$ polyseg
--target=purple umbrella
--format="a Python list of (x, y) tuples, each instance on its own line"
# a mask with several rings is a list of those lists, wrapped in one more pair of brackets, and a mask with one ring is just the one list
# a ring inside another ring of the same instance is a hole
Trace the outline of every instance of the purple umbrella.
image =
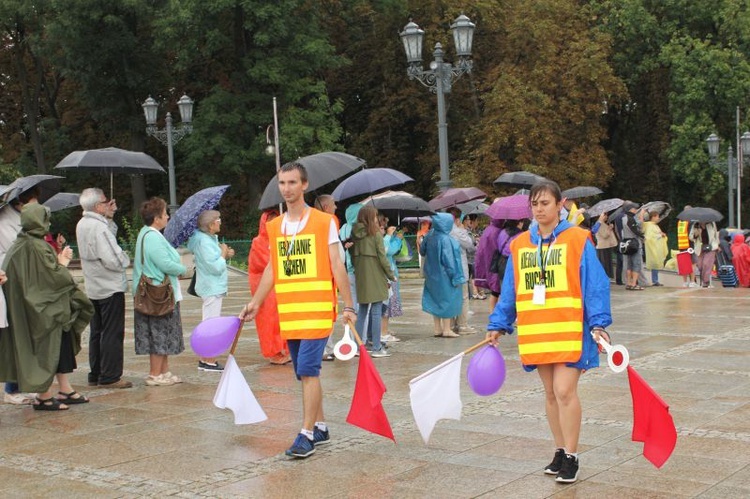
[(532, 218), (532, 214), (529, 201), (529, 196), (525, 194), (519, 194), (517, 195), (502, 197), (489, 206), (485, 213), (487, 215), (494, 219), (505, 220), (519, 220)]
[(175, 248), (187, 241), (197, 228), (198, 217), (203, 211), (212, 209), (216, 207), (224, 193), (231, 186), (227, 185), (209, 187), (195, 193), (184, 202), (171, 217), (164, 231), (164, 236)]
[(399, 171), (389, 168), (372, 168), (370, 169), (364, 169), (347, 178), (338, 185), (332, 193), (334, 200), (339, 201), (364, 195), (368, 195), (390, 187), (401, 185), (414, 179), (406, 175)]
[(474, 200), (482, 200), (487, 197), (487, 194), (475, 187), (465, 187), (463, 188), (451, 188), (439, 194), (428, 203), (431, 209), (435, 210), (435, 211), (452, 207)]

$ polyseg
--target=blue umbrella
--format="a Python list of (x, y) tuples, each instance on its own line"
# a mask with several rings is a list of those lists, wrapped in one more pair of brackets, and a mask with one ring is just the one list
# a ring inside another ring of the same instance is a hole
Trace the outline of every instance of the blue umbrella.
[(334, 200), (339, 201), (359, 196), (372, 194), (384, 189), (400, 185), (415, 180), (399, 171), (389, 168), (372, 168), (370, 169), (364, 169), (347, 178), (336, 187), (332, 193)]
[(168, 223), (164, 231), (164, 236), (175, 248), (187, 241), (197, 228), (198, 217), (203, 211), (212, 209), (216, 207), (224, 193), (231, 186), (227, 185), (209, 187), (197, 192), (191, 196), (172, 214)]

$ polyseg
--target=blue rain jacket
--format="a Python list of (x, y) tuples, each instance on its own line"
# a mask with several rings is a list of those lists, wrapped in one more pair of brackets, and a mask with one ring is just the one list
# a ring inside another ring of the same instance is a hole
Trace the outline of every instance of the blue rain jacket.
[(430, 314), (442, 318), (450, 318), (458, 316), (462, 309), (462, 285), (466, 283), (466, 277), (463, 273), (461, 261), (460, 249), (457, 241), (449, 236), (453, 223), (452, 215), (445, 213), (438, 213), (432, 217), (432, 228), (424, 238), (420, 246), (420, 254), (425, 257), (424, 268), (425, 280), (422, 301), (422, 310)]

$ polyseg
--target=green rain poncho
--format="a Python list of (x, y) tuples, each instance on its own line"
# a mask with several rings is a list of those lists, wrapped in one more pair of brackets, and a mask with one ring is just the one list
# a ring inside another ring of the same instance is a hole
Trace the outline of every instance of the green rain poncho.
[(56, 373), (59, 361), (62, 331), (72, 331), (73, 351), (77, 354), (81, 347), (81, 335), (93, 313), (93, 305), (83, 292), (78, 288), (67, 268), (59, 264), (54, 249), (43, 239), (49, 228), (49, 212), (44, 206), (34, 203), (24, 207), (21, 216), (22, 230), (4, 260), (4, 269), (8, 278), (4, 288), (8, 309), (9, 328), (0, 331), (0, 381), (17, 381), (24, 392), (44, 392), (49, 388)]

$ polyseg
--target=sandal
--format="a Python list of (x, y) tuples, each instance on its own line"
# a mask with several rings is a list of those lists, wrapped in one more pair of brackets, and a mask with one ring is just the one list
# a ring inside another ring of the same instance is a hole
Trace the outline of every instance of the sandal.
[(631, 289), (632, 290), (644, 290), (644, 287), (637, 285), (636, 286), (632, 286)]
[(625, 290), (634, 290), (634, 287), (629, 285), (626, 285), (625, 288)]
[(33, 406), (34, 410), (43, 411), (59, 411), (68, 410), (67, 406), (63, 407), (61, 401), (54, 397), (46, 399), (42, 399), (37, 396), (36, 398), (36, 402)]
[(69, 393), (62, 392), (58, 392), (57, 400), (67, 405), (84, 404), (89, 402), (88, 398), (80, 394), (75, 390)]

